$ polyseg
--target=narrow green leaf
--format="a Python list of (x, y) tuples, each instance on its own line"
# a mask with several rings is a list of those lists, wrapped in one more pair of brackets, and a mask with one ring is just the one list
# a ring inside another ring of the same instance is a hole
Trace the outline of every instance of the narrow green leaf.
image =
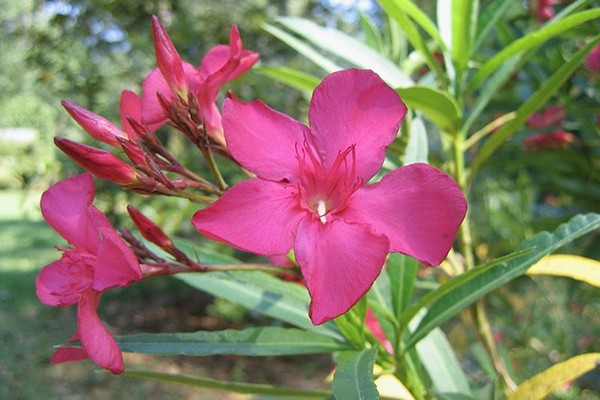
[(376, 0), (386, 13), (394, 18), (400, 14), (405, 14), (409, 16), (433, 39), (442, 50), (445, 50), (445, 45), (434, 23), (429, 18), (415, 3), (410, 0)]
[(205, 356), (223, 354), (254, 356), (270, 356), (321, 353), (349, 350), (350, 346), (327, 336), (295, 328), (267, 327), (254, 327), (241, 330), (201, 331), (190, 333), (177, 333), (143, 334), (115, 337), (122, 351), (158, 355), (174, 355)]
[(255, 67), (252, 69), (273, 79), (295, 88), (305, 93), (309, 96), (320, 81), (318, 77), (298, 70), (286, 67)]
[(457, 73), (458, 78), (462, 77), (462, 72), (465, 68), (469, 59), (471, 53), (470, 49), (475, 27), (477, 26), (477, 22), (478, 1), (470, 1), (458, 0), (437, 1), (437, 14), (438, 28), (441, 36), (449, 52)]
[(473, 90), (501, 65), (507, 60), (517, 54), (528, 50), (542, 44), (548, 40), (572, 28), (594, 19), (600, 17), (600, 9), (593, 9), (576, 13), (554, 23), (548, 24), (526, 35), (515, 41), (487, 61), (473, 77), (470, 85), (469, 90)]
[(496, 0), (488, 5), (482, 13), (479, 22), (476, 35), (475, 36), (475, 41), (471, 49), (471, 54), (474, 54), (479, 48), (489, 33), (493, 28), (498, 20), (502, 17), (508, 8), (509, 5), (514, 4), (514, 0)]
[(468, 132), (478, 117), (488, 104), (492, 98), (496, 95), (502, 86), (511, 76), (518, 65), (521, 65), (522, 57), (518, 55), (506, 61), (486, 82), (481, 91), (476, 98), (468, 117), (462, 128), (463, 132)]
[(395, 315), (399, 316), (407, 307), (410, 301), (417, 275), (419, 263), (416, 259), (399, 253), (391, 253), (388, 258), (387, 267), (386, 269), (389, 276), (393, 309)]
[(296, 284), (287, 282), (260, 271), (231, 271), (229, 272), (220, 272), (180, 274), (175, 276), (191, 286), (202, 290), (215, 296), (243, 306), (251, 310), (280, 320), (301, 328), (338, 339), (343, 340), (333, 323), (329, 322), (318, 326), (313, 325), (308, 316), (308, 309), (309, 297), (306, 289)]
[(461, 112), (459, 107), (455, 100), (445, 92), (426, 86), (413, 86), (408, 88), (397, 88), (396, 91), (409, 108), (420, 112), (428, 119), (444, 131), (453, 132), (457, 131), (461, 116)]
[(508, 255), (501, 263), (497, 260), (473, 269), (449, 281), (430, 293), (422, 297), (420, 301), (406, 310), (401, 319), (401, 323), (406, 323), (415, 316), (422, 309), (427, 309), (426, 313), (406, 343), (406, 347), (410, 348), (434, 329), (480, 298), (513, 279), (525, 273), (529, 267), (542, 258), (575, 239), (600, 227), (600, 214), (589, 213), (572, 218), (569, 222), (560, 225), (554, 233), (542, 232), (521, 244), (520, 249), (535, 249), (531, 251), (526, 250)]
[(367, 45), (380, 53), (383, 53), (384, 49), (383, 39), (378, 29), (369, 16), (362, 12), (359, 12), (359, 21), (361, 25), (363, 32), (365, 36), (365, 41)]
[(540, 373), (520, 384), (516, 391), (512, 393), (508, 396), (508, 400), (535, 400), (545, 398), (555, 390), (561, 386), (574, 380), (587, 372), (592, 370), (598, 366), (600, 362), (600, 353), (588, 353), (573, 357), (567, 360), (557, 364)]
[(355, 67), (372, 69), (381, 76), (383, 80), (394, 87), (403, 87), (410, 86), (414, 83), (403, 71), (390, 61), (377, 52), (360, 41), (338, 30), (331, 28), (323, 27), (307, 19), (295, 17), (281, 17), (276, 20), (287, 29), (302, 37), (314, 45), (346, 61)]
[(534, 111), (543, 106), (546, 102), (567, 80), (575, 71), (583, 61), (588, 54), (600, 41), (600, 34), (593, 38), (581, 49), (576, 53), (564, 64), (547, 80), (542, 85), (528, 100), (519, 107), (514, 118), (504, 126), (485, 143), (475, 157), (470, 167), (469, 180), (472, 180), (475, 173), (492, 154), (523, 124)]
[[(415, 48), (416, 52), (422, 56), (430, 69), (434, 72), (439, 79), (443, 81), (445, 80), (445, 74), (437, 60), (421, 36), (420, 32), (403, 10), (399, 8), (392, 7), (390, 11), (386, 11), (404, 33), (411, 45)], [(406, 66), (406, 61), (402, 64)]]
[(333, 391), (336, 399), (351, 400), (375, 400), (380, 398), (376, 387), (374, 383), (373, 370), (376, 353), (376, 348), (372, 348), (358, 352), (344, 352), (340, 354), (333, 380)]
[(416, 349), (419, 355), (419, 358), (432, 381), (434, 390), (439, 393), (448, 394), (460, 394), (468, 397), (472, 397), (472, 393), (466, 376), (456, 356), (452, 347), (441, 329), (437, 328), (433, 330), (416, 345)]
[(271, 396), (281, 398), (318, 399), (324, 400), (329, 398), (332, 392), (324, 391), (307, 391), (283, 388), (262, 384), (255, 384), (218, 380), (187, 375), (163, 373), (152, 371), (128, 369), (120, 376), (147, 379), (170, 383), (184, 384), (189, 386), (213, 389), (245, 394), (254, 395)]
[(332, 73), (343, 68), (330, 60), (330, 58), (323, 55), (307, 44), (303, 41), (275, 26), (267, 23), (263, 25), (263, 29), (283, 42), (314, 63), (321, 68), (327, 73)]
[(410, 135), (404, 156), (403, 165), (407, 165), (415, 163), (428, 163), (428, 139), (425, 125), (422, 120), (423, 119), (417, 117), (412, 120), (410, 126)]

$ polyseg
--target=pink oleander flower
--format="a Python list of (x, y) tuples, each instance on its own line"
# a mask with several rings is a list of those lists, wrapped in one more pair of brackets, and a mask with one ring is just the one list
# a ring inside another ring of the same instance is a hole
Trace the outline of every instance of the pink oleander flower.
[(116, 287), (126, 286), (142, 278), (140, 267), (134, 254), (116, 232), (105, 215), (92, 205), (95, 191), (92, 175), (82, 174), (58, 183), (46, 191), (41, 197), (41, 211), (47, 223), (71, 244), (72, 248), (60, 249), (63, 253), (60, 259), (44, 267), (36, 279), (36, 294), (42, 303), (52, 306), (66, 306), (78, 304), (77, 323), (78, 329), (70, 341), (79, 340), (84, 348), (59, 348), (52, 357), (51, 362), (58, 363), (89, 358), (98, 365), (116, 374), (121, 373), (124, 368), (122, 354), (116, 342), (101, 321), (97, 313), (97, 307), (103, 291)]
[(551, 106), (546, 108), (543, 112), (536, 112), (531, 115), (526, 122), (526, 123), (530, 128), (535, 129), (546, 127), (555, 124), (560, 124), (563, 122), (565, 115), (565, 109), (561, 106)]
[[(207, 134), (218, 143), (223, 143), (223, 135), (221, 121), (221, 115), (217, 107), (216, 102), (220, 88), (228, 82), (236, 78), (251, 68), (258, 61), (258, 54), (242, 49), (242, 42), (237, 28), (234, 24), (231, 29), (229, 45), (218, 45), (214, 47), (204, 56), (198, 68), (180, 59), (167, 34), (157, 18), (153, 18), (153, 34), (157, 56), (157, 63), (159, 67), (153, 70), (144, 81), (142, 93), (142, 120), (153, 132), (168, 121), (158, 99), (157, 92), (168, 101), (174, 97), (176, 92), (187, 93), (188, 89), (197, 98), (202, 118), (204, 122)], [(175, 67), (180, 64), (186, 79), (183, 83), (180, 74), (176, 72), (180, 69)]]
[(577, 142), (576, 137), (571, 133), (561, 130), (535, 134), (528, 137), (523, 141), (523, 150), (527, 152), (536, 151), (545, 148), (566, 148)]
[(406, 109), (399, 96), (372, 71), (351, 69), (334, 73), (325, 78), (314, 91), (309, 110), (309, 127), (257, 101), (246, 103), (233, 98), (225, 100), (223, 123), (228, 148), (235, 160), (258, 177), (238, 182), (213, 204), (193, 215), (193, 223), (201, 234), (243, 250), (267, 256), (286, 254), (293, 248), (311, 298), (309, 314), (314, 324), (321, 324), (346, 312), (367, 292), (380, 272), (389, 251), (406, 253), (429, 265), (437, 265), (445, 258), (453, 243), (457, 229), (466, 214), (466, 200), (455, 182), (446, 174), (426, 164), (414, 164), (391, 171), (378, 183), (366, 184), (383, 165), (386, 148), (395, 139)]
[(588, 55), (586, 59), (585, 64), (586, 68), (592, 72), (592, 73), (596, 73), (600, 72), (600, 45), (597, 45)]
[(538, 23), (549, 20), (554, 17), (555, 13), (553, 6), (560, 3), (560, 0), (536, 0), (536, 19)]

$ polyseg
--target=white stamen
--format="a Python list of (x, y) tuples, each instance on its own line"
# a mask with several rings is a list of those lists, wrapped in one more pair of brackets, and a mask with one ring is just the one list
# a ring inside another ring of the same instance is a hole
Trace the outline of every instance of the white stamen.
[(324, 200), (318, 200), (317, 205), (317, 212), (319, 216), (321, 222), (324, 224), (327, 222), (326, 215), (327, 211), (326, 208), (326, 204)]

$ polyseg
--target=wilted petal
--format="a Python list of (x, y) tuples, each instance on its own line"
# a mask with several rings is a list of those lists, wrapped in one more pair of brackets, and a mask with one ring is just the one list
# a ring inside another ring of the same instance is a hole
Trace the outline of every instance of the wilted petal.
[(270, 108), (260, 101), (255, 101), (247, 103), (234, 99), (227, 99), (224, 104), (224, 113), (223, 124), (228, 148), (233, 157), (244, 167), (262, 178), (279, 181), (285, 179), (296, 182), (298, 174), (298, 152), (302, 149), (305, 138), (309, 131), (306, 126), (286, 115)]
[(301, 269), (311, 296), (309, 315), (314, 324), (320, 324), (337, 317), (349, 310), (369, 289), (379, 274), (383, 266), (388, 252), (389, 242), (385, 236), (373, 233), (367, 226), (358, 224), (349, 224), (341, 220), (334, 220), (323, 225), (315, 216), (307, 216), (299, 224), (294, 247), (296, 259)]
[(441, 171), (426, 164), (418, 163), (402, 167), (389, 173), (378, 183), (359, 189), (351, 198), (347, 208), (340, 216), (346, 220), (368, 224), (377, 232), (388, 237), (390, 241), (390, 251), (400, 252), (411, 256), (428, 265), (438, 265), (443, 261), (453, 244), (457, 230), (465, 216), (467, 208), (466, 199), (453, 179)]
[(220, 199), (206, 209), (200, 210), (194, 214), (192, 222), (198, 231), (208, 238), (221, 241), (239, 249), (263, 255), (287, 253), (292, 248), (295, 229), (304, 211), (299, 208), (295, 188), (268, 181), (257, 179), (248, 179), (237, 184), (226, 192)]
[(92, 176), (86, 173), (69, 178), (54, 185), (42, 194), (40, 205), (42, 214), (49, 225), (72, 245), (83, 250), (92, 251), (96, 246), (99, 240), (96, 231), (88, 213), (88, 207), (92, 203), (95, 193), (95, 189)]
[(349, 69), (333, 73), (324, 78), (314, 91), (309, 110), (309, 118), (311, 131), (311, 140), (327, 167), (333, 163), (340, 152), (352, 145), (356, 146), (356, 163), (357, 175), (366, 182), (380, 169), (384, 160), (386, 147), (394, 140), (406, 111), (406, 107), (397, 94), (380, 77), (370, 70)]
[(97, 307), (102, 294), (91, 291), (87, 291), (81, 297), (78, 308), (78, 330), (81, 342), (91, 360), (99, 366), (108, 370), (115, 374), (123, 373), (124, 368), (122, 354), (116, 342), (104, 325), (97, 314)]
[(97, 250), (96, 259), (93, 265), (94, 277), (92, 287), (95, 291), (103, 291), (107, 289), (119, 286), (127, 286), (133, 282), (141, 280), (142, 276), (138, 261), (136, 257), (132, 251), (120, 237), (114, 229), (104, 214), (94, 207), (90, 211), (92, 218), (96, 224), (99, 233), (102, 238), (101, 242)]

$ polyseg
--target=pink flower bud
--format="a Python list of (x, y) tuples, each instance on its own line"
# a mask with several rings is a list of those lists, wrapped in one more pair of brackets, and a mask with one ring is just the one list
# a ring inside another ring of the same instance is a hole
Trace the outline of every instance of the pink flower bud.
[(119, 141), (121, 147), (124, 151), (128, 158), (137, 166), (146, 166), (147, 164), (143, 148), (135, 142), (129, 140), (121, 139)]
[(167, 33), (165, 29), (156, 16), (152, 16), (152, 26), (153, 38), (158, 68), (164, 77), (172, 91), (187, 99), (187, 83), (183, 68), (182, 60)]
[(63, 100), (61, 103), (74, 120), (95, 139), (115, 147), (119, 147), (119, 142), (117, 138), (126, 138), (127, 136), (122, 130), (106, 119), (78, 105), (67, 100)]
[(127, 209), (131, 218), (142, 235), (146, 239), (162, 248), (167, 250), (173, 248), (173, 244), (171, 240), (164, 232), (164, 231), (153, 222), (132, 206), (128, 204)]
[(73, 141), (65, 138), (55, 137), (54, 142), (57, 147), (83, 168), (99, 178), (111, 181), (123, 186), (128, 186), (137, 182), (137, 174), (133, 167), (123, 161), (111, 153), (107, 151)]

